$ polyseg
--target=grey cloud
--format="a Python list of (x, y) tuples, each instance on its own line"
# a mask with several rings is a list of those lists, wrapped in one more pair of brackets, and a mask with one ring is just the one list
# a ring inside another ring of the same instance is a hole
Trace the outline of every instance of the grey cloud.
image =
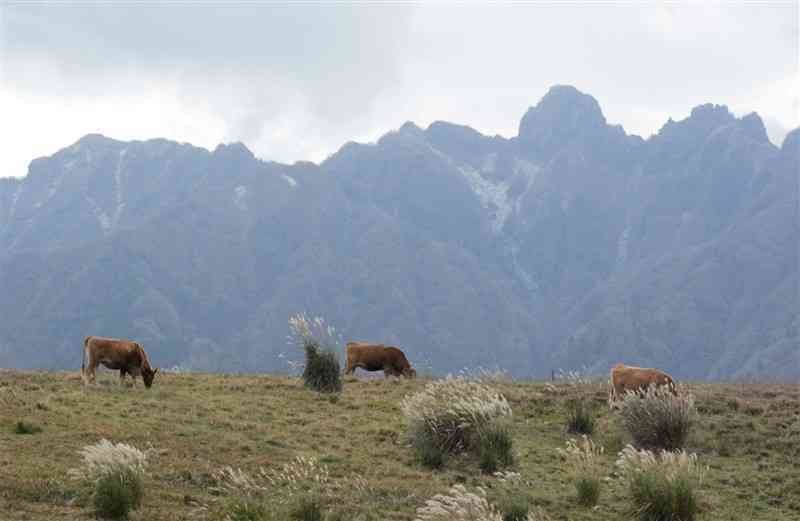
[(411, 10), (406, 7), (338, 7), (235, 4), (205, 4), (153, 5), (130, 3), (119, 5), (99, 4), (12, 5), (3, 8), (3, 57), (6, 83), (26, 90), (51, 91), (56, 88), (61, 95), (102, 95), (110, 89), (137, 91), (150, 79), (174, 81), (189, 103), (212, 103), (228, 120), (233, 133), (244, 139), (256, 139), (261, 129), (259, 124), (277, 116), (290, 102), (302, 99), (308, 111), (327, 122), (342, 121), (397, 80), (399, 53), (405, 43)]
[[(735, 104), (786, 126), (795, 126), (796, 116), (765, 112), (747, 101), (798, 71), (798, 5), (757, 6), (708, 3), (620, 5), (449, 5), (419, 6), (199, 4), (185, 3), (160, 5), (129, 2), (118, 4), (1, 4), (0, 13), (3, 88), (64, 100), (105, 97), (136, 98), (146, 89), (174, 88), (183, 108), (199, 107), (225, 122), (224, 140), (242, 140), (263, 157), (284, 160), (331, 151), (346, 141), (417, 119), (421, 125), (440, 118), (470, 124), (485, 132), (514, 133), (521, 115), (554, 84), (572, 84), (596, 97), (612, 123), (655, 130), (670, 116), (680, 118), (696, 105), (708, 102)], [(187, 140), (193, 136), (164, 136)], [(776, 101), (768, 107), (788, 106)]]

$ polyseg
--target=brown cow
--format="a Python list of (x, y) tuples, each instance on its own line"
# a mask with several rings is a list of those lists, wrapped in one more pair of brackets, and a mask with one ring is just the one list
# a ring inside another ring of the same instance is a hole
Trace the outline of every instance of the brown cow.
[(666, 373), (660, 370), (652, 368), (644, 368), (632, 366), (627, 366), (621, 363), (617, 363), (611, 370), (610, 375), (610, 381), (611, 387), (609, 401), (611, 403), (623, 397), (627, 391), (632, 391), (638, 393), (644, 392), (650, 385), (659, 386), (667, 386), (674, 395), (677, 395), (677, 389), (674, 381), (672, 377)]
[(383, 370), (386, 377), (403, 375), (409, 378), (416, 378), (416, 372), (411, 366), (403, 352), (396, 347), (364, 342), (347, 342), (346, 347), (347, 364), (344, 374), (353, 374), (356, 368), (361, 368), (367, 371), (378, 371)]
[(158, 369), (152, 369), (146, 353), (140, 344), (133, 341), (101, 337), (89, 336), (84, 339), (84, 349), (82, 362), (81, 373), (84, 384), (95, 382), (95, 371), (99, 363), (110, 369), (120, 371), (120, 383), (122, 383), (126, 374), (130, 374), (134, 382), (137, 376), (141, 374), (146, 388), (150, 388)]

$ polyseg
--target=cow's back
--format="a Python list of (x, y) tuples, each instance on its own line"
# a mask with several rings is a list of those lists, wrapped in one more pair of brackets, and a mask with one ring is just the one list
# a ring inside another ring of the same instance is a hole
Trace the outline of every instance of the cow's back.
[(382, 370), (384, 367), (386, 356), (385, 352), (386, 348), (383, 344), (373, 344), (365, 342), (348, 342), (346, 348), (348, 361), (361, 366), (367, 370), (372, 371)]
[(628, 390), (636, 390), (647, 387), (652, 384), (661, 385), (674, 385), (674, 382), (670, 375), (658, 369), (652, 368), (647, 368), (617, 364), (611, 369), (611, 384), (619, 394)]
[(129, 367), (138, 367), (141, 363), (138, 344), (132, 341), (107, 337), (90, 336), (85, 340), (87, 349), (89, 349), (92, 357), (110, 367), (118, 368)]

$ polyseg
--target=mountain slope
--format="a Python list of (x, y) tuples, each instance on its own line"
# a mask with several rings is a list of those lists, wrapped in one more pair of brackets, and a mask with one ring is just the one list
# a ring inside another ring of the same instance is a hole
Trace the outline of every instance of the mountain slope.
[(76, 366), (82, 337), (89, 333), (136, 337), (160, 364), (219, 370), (286, 368), (286, 317), (302, 309), (324, 315), (348, 339), (375, 339), (402, 346), (418, 365), (441, 373), (479, 365), (498, 365), (518, 374), (545, 375), (552, 369), (586, 366), (601, 372), (616, 360), (662, 366), (682, 377), (722, 377), (770, 374), (786, 378), (800, 377), (798, 330), (798, 130), (790, 134), (780, 149), (770, 144), (758, 115), (735, 118), (724, 106), (697, 106), (686, 120), (667, 122), (659, 133), (646, 141), (606, 122), (597, 100), (569, 86), (556, 86), (522, 118), (518, 137), (487, 137), (468, 127), (437, 121), (424, 130), (409, 122), (373, 144), (348, 143), (322, 164), (285, 165), (258, 160), (242, 144), (220, 145), (214, 152), (161, 139), (126, 143), (91, 134), (50, 157), (33, 160), (27, 178), (0, 182), (0, 366)]

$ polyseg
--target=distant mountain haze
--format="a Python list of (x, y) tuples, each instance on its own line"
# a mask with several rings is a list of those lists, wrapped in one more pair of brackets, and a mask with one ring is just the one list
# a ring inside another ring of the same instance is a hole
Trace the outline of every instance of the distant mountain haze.
[(372, 144), (348, 143), (320, 165), (303, 162), (287, 165), (259, 160), (242, 144), (219, 145), (214, 151), (162, 139), (124, 142), (93, 134), (49, 156), (32, 161), (26, 178), (0, 180), (0, 367), (78, 368), (83, 337), (90, 334), (134, 338), (143, 344), (155, 366), (179, 365), (198, 370), (280, 371), (298, 354), (286, 342), (288, 316), (301, 310), (324, 316), (346, 340), (373, 340), (400, 346), (420, 372), (446, 373), (479, 366), (504, 368), (518, 376), (545, 376), (555, 369), (582, 369), (604, 373), (616, 362), (660, 367), (680, 378), (800, 378), (800, 214), (800, 128), (789, 133), (780, 149), (769, 142), (762, 119), (754, 113), (738, 119), (723, 105), (696, 106), (685, 120), (668, 122), (647, 141), (608, 124), (596, 99), (569, 86), (555, 86), (521, 118), (517, 137), (485, 136), (467, 126), (437, 121), (424, 130), (409, 122)]

